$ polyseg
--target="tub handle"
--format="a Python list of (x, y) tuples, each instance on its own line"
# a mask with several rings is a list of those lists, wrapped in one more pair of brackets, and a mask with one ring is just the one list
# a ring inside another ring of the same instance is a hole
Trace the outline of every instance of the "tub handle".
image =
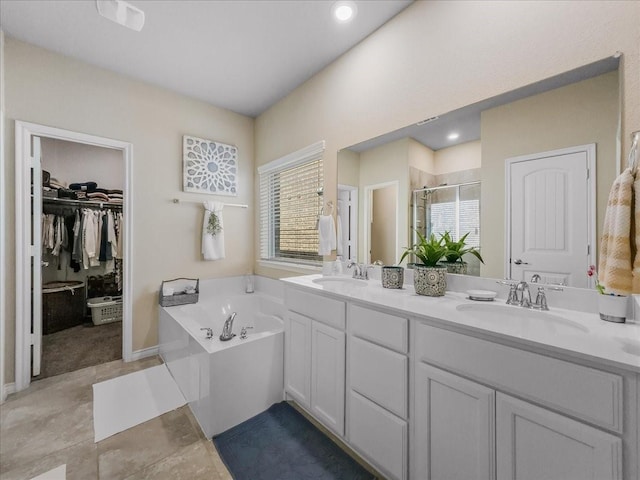
[(246, 339), (247, 337), (247, 330), (249, 329), (253, 329), (254, 327), (243, 326), (241, 329), (240, 335), (240, 339)]
[(200, 330), (202, 330), (206, 331), (206, 339), (212, 339), (213, 337), (213, 332), (212, 328), (206, 327), (204, 328), (200, 328)]

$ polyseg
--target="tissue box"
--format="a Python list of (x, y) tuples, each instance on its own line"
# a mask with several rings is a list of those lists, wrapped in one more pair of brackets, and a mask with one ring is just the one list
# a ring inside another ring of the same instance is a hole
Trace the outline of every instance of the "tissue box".
[[(197, 303), (199, 296), (199, 279), (178, 278), (173, 280), (163, 281), (159, 293), (159, 304), (164, 307)], [(190, 287), (195, 289), (195, 293), (187, 293), (184, 291)], [(165, 295), (164, 292), (170, 289), (173, 289), (173, 295)]]

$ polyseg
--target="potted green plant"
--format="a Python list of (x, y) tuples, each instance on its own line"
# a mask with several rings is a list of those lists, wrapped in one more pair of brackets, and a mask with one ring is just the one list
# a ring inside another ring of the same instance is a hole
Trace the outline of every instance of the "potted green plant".
[(442, 263), (447, 269), (447, 273), (460, 274), (467, 274), (467, 264), (463, 259), (463, 255), (470, 254), (476, 257), (482, 264), (484, 262), (478, 250), (474, 247), (468, 247), (466, 244), (466, 239), (470, 232), (468, 232), (458, 240), (454, 241), (449, 231), (444, 231), (446, 232), (440, 236), (447, 250), (444, 256), (444, 260)]
[(416, 230), (418, 237), (418, 241), (411, 246), (406, 248), (399, 261), (402, 262), (408, 255), (413, 254), (421, 263), (414, 264), (414, 287), (417, 294), (429, 296), (444, 296), (446, 289), (446, 268), (438, 264), (446, 254), (447, 249), (442, 238), (438, 239), (432, 233), (428, 239)]

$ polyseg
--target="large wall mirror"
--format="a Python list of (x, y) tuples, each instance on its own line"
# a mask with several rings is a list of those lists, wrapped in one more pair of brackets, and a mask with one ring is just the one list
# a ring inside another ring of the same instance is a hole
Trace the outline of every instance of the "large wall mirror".
[(415, 240), (415, 228), (424, 233), (450, 231), (458, 237), (468, 232), (467, 244), (478, 246), (485, 264), (470, 262), (469, 274), (498, 278), (529, 279), (537, 273), (547, 282), (579, 287), (588, 287), (587, 267), (597, 261), (597, 240), (601, 233), (609, 190), (620, 166), (620, 90), (617, 57), (611, 57), (501, 95), (343, 149), (338, 152), (338, 175), (337, 210), (340, 233), (338, 255), (361, 262), (397, 263), (404, 248)]

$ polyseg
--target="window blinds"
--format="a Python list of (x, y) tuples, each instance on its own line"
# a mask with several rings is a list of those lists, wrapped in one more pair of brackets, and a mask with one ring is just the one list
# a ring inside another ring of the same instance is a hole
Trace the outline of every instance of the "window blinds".
[(319, 142), (306, 148), (263, 166), (258, 169), (260, 181), (260, 258), (264, 260), (314, 264), (319, 264), (323, 258), (318, 255), (318, 241), (317, 220), (322, 208), (323, 168), (322, 155), (324, 151), (324, 142)]

